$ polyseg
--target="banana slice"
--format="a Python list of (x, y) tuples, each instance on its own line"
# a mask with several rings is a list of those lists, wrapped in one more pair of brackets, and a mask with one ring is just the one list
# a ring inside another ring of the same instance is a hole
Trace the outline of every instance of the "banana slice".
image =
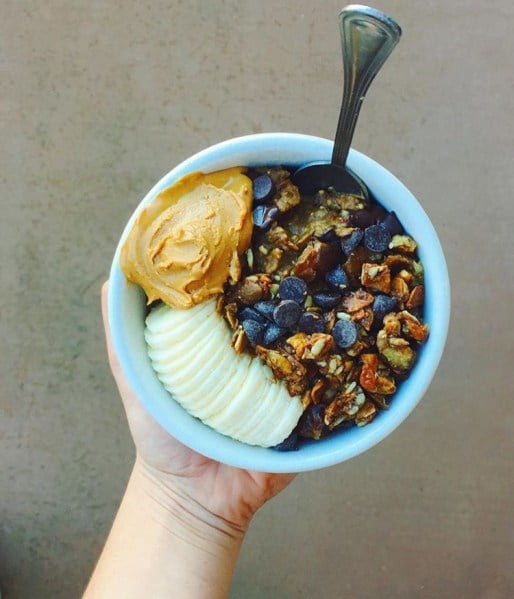
[(248, 444), (270, 447), (280, 443), (291, 433), (303, 411), (299, 397), (291, 397), (282, 383), (274, 380), (271, 369), (258, 359), (245, 354), (238, 354), (230, 347), (231, 333), (223, 318), (217, 313), (213, 299), (186, 310), (172, 309), (165, 305), (153, 309), (146, 319), (145, 337), (148, 345), (148, 353), (157, 376), (164, 386), (188, 412), (221, 433)]

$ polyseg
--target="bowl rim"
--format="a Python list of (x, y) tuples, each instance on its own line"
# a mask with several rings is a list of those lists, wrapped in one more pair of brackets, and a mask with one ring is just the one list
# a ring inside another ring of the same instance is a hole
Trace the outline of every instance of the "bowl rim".
[[(274, 132), (247, 135), (229, 139), (210, 146), (184, 160), (164, 175), (148, 192), (138, 204), (128, 221), (119, 240), (110, 268), (108, 303), (108, 319), (114, 351), (130, 387), (148, 411), (169, 433), (187, 446), (208, 457), (235, 467), (268, 472), (299, 472), (329, 467), (367, 451), (393, 432), (411, 413), (427, 391), (441, 359), (447, 338), (450, 316), (450, 284), (446, 260), (437, 234), (429, 218), (414, 195), (387, 169), (367, 156), (353, 149), (349, 153), (347, 165), (366, 182), (379, 201), (388, 207), (381, 193), (396, 194), (410, 202), (409, 212), (399, 217), (407, 231), (421, 222), (423, 235), (415, 235), (419, 245), (419, 255), (430, 278), (431, 299), (430, 310), (430, 335), (426, 345), (420, 352), (423, 368), (415, 368), (395, 395), (393, 407), (380, 413), (371, 423), (361, 428), (353, 427), (316, 442), (308, 442), (299, 451), (285, 452), (247, 445), (220, 434), (190, 415), (175, 401), (170, 401), (170, 396), (154, 375), (157, 385), (148, 380), (148, 364), (142, 364), (133, 353), (129, 330), (134, 327), (127, 315), (126, 305), (119, 303), (120, 297), (128, 304), (129, 293), (144, 295), (141, 290), (128, 292), (129, 287), (137, 287), (127, 282), (119, 266), (120, 249), (139, 212), (159, 192), (184, 175), (199, 170), (210, 172), (231, 166), (265, 164), (269, 165), (278, 164), (298, 165), (306, 163), (304, 147), (309, 147), (308, 155), (314, 160), (330, 160), (334, 141), (319, 137), (297, 133)], [(266, 160), (244, 160), (246, 156), (253, 156), (266, 151)], [(344, 434), (344, 443), (339, 441)]]

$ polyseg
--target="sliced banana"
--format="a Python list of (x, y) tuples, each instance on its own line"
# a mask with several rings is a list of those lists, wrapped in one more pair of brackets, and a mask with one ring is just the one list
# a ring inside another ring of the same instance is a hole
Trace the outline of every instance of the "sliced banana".
[(173, 309), (163, 305), (152, 310), (146, 320), (145, 336), (151, 361), (158, 377), (164, 386), (188, 412), (221, 433), (248, 444), (270, 447), (280, 443), (291, 433), (303, 411), (299, 397), (291, 397), (282, 383), (274, 380), (270, 368), (258, 359), (246, 354), (238, 354), (230, 347), (231, 331), (215, 307), (215, 300), (211, 300), (186, 310)]

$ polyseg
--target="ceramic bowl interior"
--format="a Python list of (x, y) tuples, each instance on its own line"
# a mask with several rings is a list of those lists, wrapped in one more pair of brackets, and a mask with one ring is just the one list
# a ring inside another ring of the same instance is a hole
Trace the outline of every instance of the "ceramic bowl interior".
[(231, 139), (208, 148), (192, 156), (171, 170), (150, 190), (133, 214), (122, 235), (113, 260), (110, 275), (108, 315), (115, 351), (130, 385), (148, 411), (173, 436), (191, 448), (216, 460), (238, 467), (270, 472), (299, 472), (327, 467), (351, 458), (371, 448), (388, 435), (409, 415), (424, 395), (435, 373), (445, 345), (450, 313), (450, 290), (446, 263), (438, 237), (428, 217), (418, 201), (402, 183), (383, 167), (365, 155), (353, 150), (349, 153), (348, 166), (365, 181), (376, 198), (386, 209), (395, 211), (405, 228), (418, 241), (418, 251), (425, 268), (425, 303), (424, 320), (430, 325), (430, 337), (420, 352), (417, 363), (407, 380), (402, 382), (391, 403), (389, 410), (381, 411), (372, 422), (361, 428), (355, 427), (335, 433), (319, 441), (307, 441), (298, 451), (284, 452), (246, 445), (218, 433), (187, 413), (168, 393), (159, 382), (148, 357), (144, 337), (145, 297), (140, 288), (127, 282), (119, 267), (120, 248), (138, 213), (158, 193), (186, 174), (195, 171), (210, 172), (238, 165), (301, 165), (311, 161), (330, 160), (333, 143), (326, 139), (298, 134), (280, 133), (265, 133)]

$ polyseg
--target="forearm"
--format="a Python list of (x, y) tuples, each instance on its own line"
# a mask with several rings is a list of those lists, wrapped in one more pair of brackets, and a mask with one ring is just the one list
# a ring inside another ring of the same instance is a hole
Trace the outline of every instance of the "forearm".
[(243, 538), (243, 533), (236, 531), (192, 502), (188, 503), (168, 489), (164, 489), (145, 472), (136, 461), (124, 496), (103, 551), (84, 595), (84, 599), (122, 597), (126, 598), (147, 596), (154, 598), (220, 599), (227, 597), (233, 573)]

